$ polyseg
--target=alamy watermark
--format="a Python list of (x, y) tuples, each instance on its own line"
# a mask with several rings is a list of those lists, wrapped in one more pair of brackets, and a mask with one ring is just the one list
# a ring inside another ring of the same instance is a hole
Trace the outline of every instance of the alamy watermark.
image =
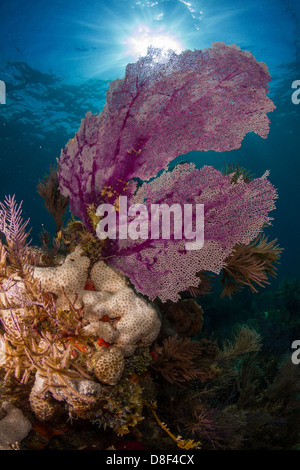
[[(105, 203), (98, 206), (96, 214), (100, 219), (97, 225), (96, 230), (97, 236), (102, 240), (107, 238), (114, 239), (130, 239), (135, 240), (139, 239), (146, 240), (150, 238), (153, 240), (162, 239), (193, 240), (184, 242), (186, 250), (198, 250), (202, 248), (204, 243), (204, 204), (184, 204), (183, 206), (175, 203), (170, 206), (167, 204), (151, 204), (149, 209), (146, 205), (141, 203), (133, 204), (128, 207), (127, 196), (119, 196), (118, 204), (113, 204)], [(171, 214), (173, 215), (173, 229), (172, 231)]]
[(297, 90), (293, 92), (292, 95), (291, 99), (293, 104), (297, 104), (296, 105), (300, 103), (300, 80), (294, 80), (291, 86), (292, 89), (296, 89)]
[(6, 104), (6, 85), (4, 81), (0, 80), (0, 104)]
[(292, 349), (296, 349), (295, 350), (292, 354), (291, 359), (293, 363), (293, 364), (297, 365), (300, 364), (300, 340), (294, 340), (291, 346)]

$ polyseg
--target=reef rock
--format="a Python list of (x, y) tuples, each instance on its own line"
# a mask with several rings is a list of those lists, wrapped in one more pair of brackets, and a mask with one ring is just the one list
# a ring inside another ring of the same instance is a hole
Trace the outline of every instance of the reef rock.
[(8, 402), (3, 402), (1, 409), (7, 414), (4, 418), (0, 420), (0, 450), (12, 450), (14, 445), (21, 442), (28, 434), (32, 428), (31, 424), (24, 416), (21, 410), (17, 408), (12, 404)]
[(87, 418), (98, 402), (100, 396), (102, 396), (102, 387), (100, 384), (88, 379), (72, 379), (64, 378), (65, 387), (61, 386), (58, 379), (57, 374), (53, 373), (52, 378), (53, 383), (50, 393), (45, 378), (37, 372), (35, 382), (30, 394), (30, 405), (32, 410), (41, 421), (46, 421), (54, 417), (60, 407), (59, 402), (63, 402), (68, 405), (70, 414), (80, 417)]

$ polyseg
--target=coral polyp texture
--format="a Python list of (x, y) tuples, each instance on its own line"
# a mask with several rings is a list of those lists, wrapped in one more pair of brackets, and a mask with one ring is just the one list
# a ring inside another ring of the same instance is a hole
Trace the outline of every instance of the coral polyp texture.
[(80, 294), (84, 289), (87, 279), (90, 262), (89, 258), (85, 256), (81, 256), (80, 249), (77, 248), (75, 251), (66, 257), (62, 265), (57, 267), (35, 267), (34, 269), (33, 276), (40, 282), (42, 289), (46, 292), (50, 292), (58, 296), (57, 307), (64, 309), (64, 308), (68, 308), (70, 302), (76, 303), (82, 306), (81, 298)]
[(61, 266), (53, 267), (35, 267), (33, 271), (33, 278), (39, 281), (43, 290), (56, 295), (56, 307), (62, 309), (68, 309), (71, 301), (77, 307), (84, 307), (86, 324), (82, 330), (86, 335), (91, 334), (101, 337), (107, 342), (115, 345), (127, 356), (131, 355), (138, 346), (148, 346), (155, 340), (159, 332), (161, 322), (155, 308), (141, 296), (136, 295), (132, 288), (128, 287), (124, 276), (101, 261), (95, 263), (90, 272), (90, 279), (94, 286), (95, 291), (85, 290), (86, 283), (90, 261), (87, 256), (83, 256), (78, 246), (74, 252), (68, 255)]

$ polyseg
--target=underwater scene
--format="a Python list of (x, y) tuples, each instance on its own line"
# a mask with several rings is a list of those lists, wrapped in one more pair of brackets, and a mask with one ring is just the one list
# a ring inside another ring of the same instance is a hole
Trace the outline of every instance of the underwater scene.
[[(12, 0), (1, 3), (0, 26), (0, 450), (100, 450), (114, 456), (116, 465), (118, 452), (130, 451), (133, 456), (142, 451), (179, 455), (217, 450), (300, 450), (300, 279), (299, 275), (300, 81), (300, 0), (51, 0)], [(162, 459), (150, 463), (169, 463)]]

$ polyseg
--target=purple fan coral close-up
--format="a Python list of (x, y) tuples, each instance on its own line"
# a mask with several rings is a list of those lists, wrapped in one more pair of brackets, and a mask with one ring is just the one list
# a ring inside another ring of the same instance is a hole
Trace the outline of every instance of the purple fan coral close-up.
[[(239, 47), (216, 43), (211, 48), (203, 51), (186, 51), (180, 54), (150, 48), (146, 56), (127, 66), (124, 79), (112, 82), (107, 93), (107, 101), (100, 115), (87, 114), (74, 138), (69, 141), (59, 160), (58, 178), (62, 195), (69, 197), (72, 214), (78, 217), (90, 228), (88, 208), (92, 203), (96, 207), (102, 202), (115, 204), (118, 196), (127, 196), (129, 203), (158, 204), (204, 204), (205, 243), (202, 249), (191, 253), (186, 252), (183, 242), (176, 240), (142, 240), (110, 241), (103, 252), (110, 264), (118, 268), (127, 276), (138, 290), (152, 299), (158, 296), (163, 300), (177, 300), (180, 292), (199, 283), (196, 273), (204, 269), (218, 274), (235, 243), (250, 243), (269, 221), (268, 212), (273, 209), (276, 191), (265, 175), (247, 184), (241, 179), (233, 186), (229, 177), (210, 167), (199, 170), (190, 165), (181, 165), (148, 183), (177, 156), (193, 150), (229, 151), (238, 148), (247, 133), (253, 131), (265, 139), (269, 130), (269, 120), (266, 114), (274, 109), (274, 104), (266, 95), (270, 78), (266, 65), (255, 60), (251, 53), (242, 51)], [(136, 178), (145, 182), (138, 188)]]
[(164, 201), (171, 205), (178, 203), (182, 205), (194, 203), (204, 205), (204, 246), (197, 250), (185, 250), (185, 239), (152, 239), (149, 234), (148, 240), (112, 240), (103, 251), (108, 257), (108, 262), (119, 269), (127, 276), (138, 290), (153, 300), (158, 296), (163, 302), (168, 299), (175, 301), (179, 299), (179, 292), (186, 290), (191, 286), (196, 286), (200, 283), (196, 273), (203, 270), (219, 274), (227, 257), (236, 243), (248, 244), (258, 236), (264, 226), (270, 223), (269, 211), (275, 208), (274, 201), (277, 197), (276, 189), (268, 180), (266, 174), (246, 184), (243, 180), (231, 185), (231, 177), (211, 167), (204, 167), (198, 171), (193, 164), (177, 165), (173, 171), (165, 172), (159, 177), (140, 187), (131, 202), (142, 202), (150, 209), (151, 204), (159, 204)]
[(269, 120), (266, 114), (274, 110), (274, 104), (266, 95), (270, 78), (266, 64), (257, 62), (251, 53), (243, 51), (238, 46), (228, 46), (223, 43), (217, 43), (205, 51), (185, 51), (178, 55), (174, 51), (167, 54), (157, 49), (150, 48), (146, 56), (127, 66), (124, 78), (113, 81), (107, 93), (107, 100), (103, 110), (99, 115), (87, 114), (74, 138), (69, 141), (60, 156), (58, 178), (62, 195), (70, 198), (71, 213), (87, 223), (87, 206), (92, 203), (98, 205), (102, 200), (101, 194), (105, 187), (112, 189), (113, 195), (105, 201), (110, 202), (118, 194), (131, 195), (136, 187), (134, 183), (125, 185), (135, 177), (144, 181), (153, 177), (179, 155), (195, 150), (227, 151), (239, 148), (246, 134), (253, 131), (266, 139), (269, 129)]

